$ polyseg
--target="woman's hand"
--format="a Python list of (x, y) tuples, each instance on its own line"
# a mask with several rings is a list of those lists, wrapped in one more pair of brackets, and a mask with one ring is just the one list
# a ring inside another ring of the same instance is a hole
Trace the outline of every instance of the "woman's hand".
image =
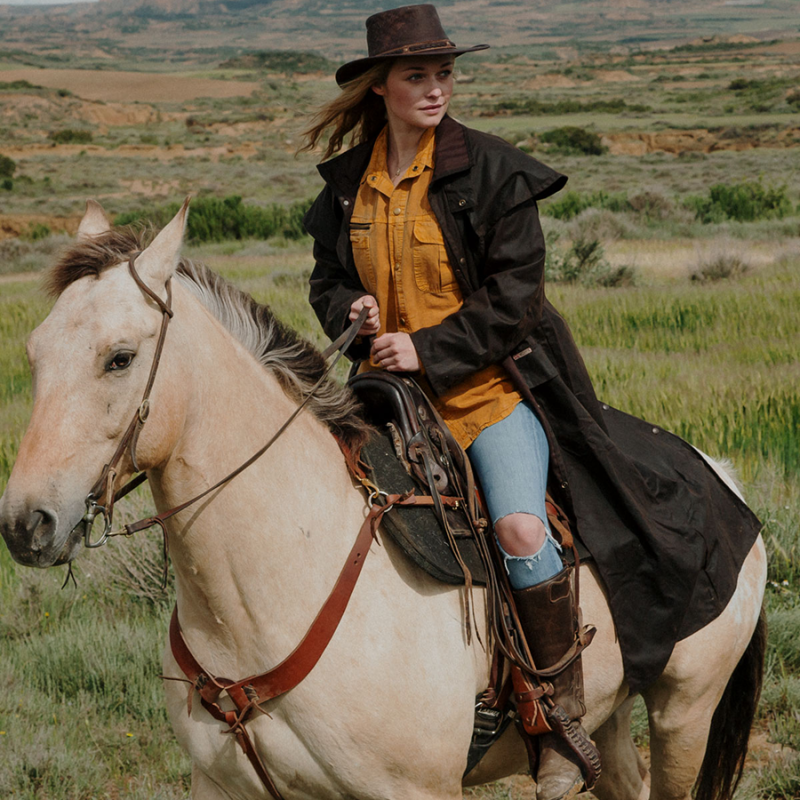
[(374, 340), (371, 350), (371, 358), (374, 363), (391, 372), (412, 372), (420, 370), (420, 362), (414, 345), (408, 333), (386, 333)]
[(351, 322), (355, 321), (364, 307), (369, 308), (367, 316), (359, 331), (359, 335), (364, 336), (376, 335), (380, 327), (380, 320), (378, 304), (376, 298), (370, 295), (364, 295), (353, 302), (350, 309), (349, 318)]

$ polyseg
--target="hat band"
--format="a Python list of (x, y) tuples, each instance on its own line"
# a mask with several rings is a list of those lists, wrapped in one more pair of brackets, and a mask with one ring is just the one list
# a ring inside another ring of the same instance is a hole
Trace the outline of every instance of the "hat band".
[(423, 43), (408, 45), (383, 52), (370, 57), (375, 58), (389, 56), (396, 56), (428, 50), (446, 48), (456, 48), (456, 46), (450, 39), (446, 39), (435, 40)]

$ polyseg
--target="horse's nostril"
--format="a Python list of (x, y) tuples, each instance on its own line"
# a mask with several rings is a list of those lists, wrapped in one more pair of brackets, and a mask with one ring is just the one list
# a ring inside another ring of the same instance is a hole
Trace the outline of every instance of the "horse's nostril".
[(29, 529), (31, 534), (30, 541), (30, 549), (34, 552), (39, 553), (43, 548), (43, 541), (52, 535), (55, 525), (56, 519), (55, 514), (47, 510), (37, 509), (31, 513), (29, 520)]

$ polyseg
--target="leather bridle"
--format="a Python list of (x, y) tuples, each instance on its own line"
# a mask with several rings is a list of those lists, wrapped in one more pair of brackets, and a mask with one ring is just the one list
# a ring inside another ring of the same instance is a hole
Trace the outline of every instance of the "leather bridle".
[[(136, 448), (141, 431), (149, 415), (150, 407), (150, 396), (161, 358), (169, 322), (173, 315), (172, 305), (171, 278), (166, 281), (166, 302), (153, 292), (141, 278), (135, 268), (135, 261), (141, 252), (131, 254), (128, 263), (129, 272), (141, 290), (158, 305), (162, 312), (162, 322), (150, 371), (141, 401), (133, 417), (110, 460), (104, 467), (98, 479), (85, 499), (86, 513), (79, 524), (84, 523), (84, 543), (87, 548), (97, 548), (106, 543), (111, 534), (114, 505), (116, 501), (146, 480), (146, 475), (142, 473), (127, 484), (118, 492), (114, 492), (116, 468), (127, 451), (135, 472), (140, 472), (136, 456)], [(98, 515), (103, 516), (105, 524), (102, 536), (94, 543), (90, 537), (94, 521)]]
[[(135, 472), (141, 472), (136, 457), (136, 448), (141, 431), (150, 413), (150, 396), (162, 355), (168, 324), (173, 315), (172, 305), (171, 278), (165, 283), (166, 302), (148, 287), (136, 271), (135, 261), (141, 252), (131, 254), (128, 263), (129, 270), (138, 287), (159, 306), (162, 312), (162, 323), (149, 375), (140, 404), (109, 462), (104, 466), (100, 476), (85, 499), (86, 513), (76, 526), (84, 525), (84, 543), (87, 548), (101, 547), (113, 536), (130, 535), (158, 524), (166, 535), (165, 521), (227, 483), (259, 459), (285, 431), (314, 397), (317, 390), (328, 377), (338, 361), (355, 339), (368, 313), (364, 307), (356, 320), (321, 354), (325, 359), (336, 353), (316, 383), (297, 407), (266, 444), (236, 469), (207, 489), (185, 502), (159, 514), (126, 525), (112, 533), (114, 504), (147, 479), (146, 473), (142, 472), (118, 490), (114, 490), (117, 466), (127, 451)], [(104, 529), (100, 538), (95, 541), (91, 539), (92, 527), (97, 516), (104, 517)]]

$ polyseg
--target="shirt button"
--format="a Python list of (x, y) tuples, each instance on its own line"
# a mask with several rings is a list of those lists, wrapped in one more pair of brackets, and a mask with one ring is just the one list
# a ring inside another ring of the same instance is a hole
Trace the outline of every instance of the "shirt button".
[(393, 212), (395, 215), (399, 215), (402, 213), (402, 209), (398, 207), (396, 208), (395, 208)]
[(350, 202), (349, 200), (345, 199), (342, 202), (344, 206), (349, 206)]

